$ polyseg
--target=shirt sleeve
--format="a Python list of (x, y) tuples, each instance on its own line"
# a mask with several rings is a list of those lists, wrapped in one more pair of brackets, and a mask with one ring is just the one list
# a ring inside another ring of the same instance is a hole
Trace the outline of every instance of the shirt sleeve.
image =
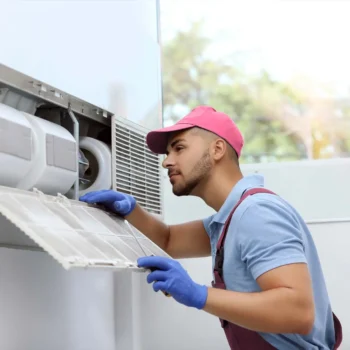
[(290, 209), (272, 201), (260, 200), (251, 204), (245, 211), (240, 219), (237, 232), (240, 244), (241, 258), (246, 264), (255, 279), (264, 273), (275, 268), (285, 265), (295, 263), (306, 263), (307, 261), (305, 254), (301, 230), (297, 221)]

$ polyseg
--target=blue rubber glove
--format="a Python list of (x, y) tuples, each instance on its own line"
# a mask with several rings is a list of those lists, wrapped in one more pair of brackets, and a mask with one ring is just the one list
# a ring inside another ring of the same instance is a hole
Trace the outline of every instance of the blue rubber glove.
[(191, 279), (186, 270), (182, 267), (180, 263), (172, 259), (164, 257), (154, 256), (142, 257), (138, 259), (138, 266), (145, 268), (156, 268), (156, 270), (150, 273), (147, 277), (147, 283), (154, 283), (153, 286), (154, 291), (158, 292), (160, 290), (169, 293), (174, 299), (180, 303), (190, 307), (194, 307), (202, 310), (206, 303), (208, 292), (208, 287), (200, 285), (196, 283)]
[(136, 202), (135, 198), (133, 196), (112, 190), (102, 190), (98, 191), (93, 191), (86, 194), (80, 197), (79, 200), (88, 203), (95, 203), (103, 205), (110, 210), (122, 216), (126, 216), (130, 214), (133, 210), (135, 208)]

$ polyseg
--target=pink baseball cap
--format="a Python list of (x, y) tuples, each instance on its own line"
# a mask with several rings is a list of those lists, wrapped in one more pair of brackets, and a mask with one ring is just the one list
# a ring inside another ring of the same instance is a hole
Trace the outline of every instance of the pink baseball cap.
[(153, 153), (160, 154), (165, 154), (167, 146), (169, 134), (173, 132), (192, 128), (193, 127), (198, 127), (214, 133), (229, 143), (236, 152), (238, 157), (240, 157), (244, 142), (243, 136), (237, 126), (229, 116), (221, 112), (217, 112), (214, 108), (207, 106), (198, 106), (174, 125), (149, 132), (146, 137), (146, 141), (149, 148)]

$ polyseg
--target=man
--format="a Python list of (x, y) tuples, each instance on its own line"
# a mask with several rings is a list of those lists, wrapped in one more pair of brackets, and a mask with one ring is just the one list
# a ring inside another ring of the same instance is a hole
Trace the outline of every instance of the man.
[(174, 258), (183, 258), (213, 256), (215, 280), (212, 287), (196, 284), (176, 260), (159, 257), (144, 257), (137, 260), (140, 267), (156, 267), (147, 277), (147, 281), (153, 284), (154, 290), (167, 292), (178, 302), (207, 312), (220, 318), (231, 349), (249, 350), (278, 349), (334, 349), (341, 340), (340, 323), (333, 315), (322, 271), (315, 246), (307, 226), (294, 208), (280, 197), (264, 189), (261, 175), (243, 177), (238, 162), (243, 146), (243, 137), (234, 122), (226, 115), (210, 107), (199, 106), (173, 126), (150, 132), (147, 136), (147, 144), (152, 152), (166, 155), (163, 165), (167, 170), (174, 194), (178, 196), (191, 195), (201, 197), (217, 214), (202, 220), (167, 226), (141, 208), (132, 196), (114, 191), (100, 191), (87, 194), (80, 199), (89, 203), (101, 203), (120, 214)]

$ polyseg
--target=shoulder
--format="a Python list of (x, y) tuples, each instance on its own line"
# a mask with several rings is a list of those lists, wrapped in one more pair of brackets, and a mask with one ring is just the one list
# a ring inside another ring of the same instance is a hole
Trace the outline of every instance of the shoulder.
[(276, 195), (266, 194), (257, 194), (247, 198), (242, 202), (240, 210), (234, 220), (231, 221), (229, 230), (234, 233), (242, 249), (246, 248), (261, 247), (266, 247), (272, 244), (276, 244), (283, 241), (293, 244), (303, 245), (302, 230), (299, 220), (293, 208), (285, 201)]
[(243, 201), (237, 209), (237, 213), (235, 222), (235, 226), (242, 229), (258, 227), (262, 224), (267, 225), (281, 225), (286, 224), (295, 226), (299, 226), (298, 219), (294, 210), (287, 202), (277, 195), (263, 193), (259, 193), (248, 197)]

